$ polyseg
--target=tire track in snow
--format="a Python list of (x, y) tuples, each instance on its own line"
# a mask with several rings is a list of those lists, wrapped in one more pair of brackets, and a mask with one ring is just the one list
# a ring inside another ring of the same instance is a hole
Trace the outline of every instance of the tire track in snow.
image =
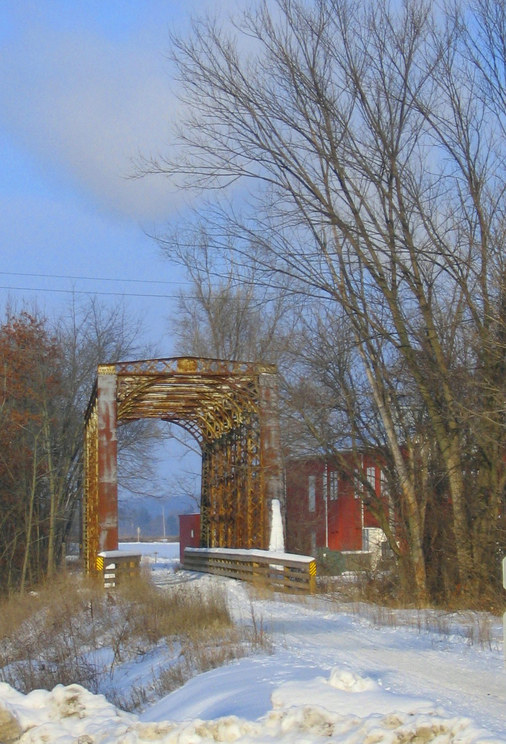
[(282, 644), (303, 662), (315, 664), (325, 670), (339, 667), (372, 677), (387, 690), (400, 694), (411, 694), (432, 700), (449, 714), (470, 717), (480, 725), (501, 736), (506, 736), (506, 672), (501, 655), (468, 645), (464, 638), (449, 637), (407, 626), (397, 627), (375, 627), (369, 620), (345, 613), (314, 609), (309, 604), (259, 600), (253, 600), (253, 605), (263, 617), (266, 629), (274, 637), (276, 646)]

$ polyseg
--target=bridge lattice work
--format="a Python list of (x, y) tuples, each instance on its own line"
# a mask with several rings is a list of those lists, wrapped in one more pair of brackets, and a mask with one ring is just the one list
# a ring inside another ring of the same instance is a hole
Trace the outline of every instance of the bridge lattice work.
[(267, 548), (269, 539), (270, 499), (282, 499), (282, 476), (277, 405), (277, 375), (275, 366), (225, 360), (186, 357), (120, 362), (99, 366), (96, 382), (85, 419), (85, 462), (83, 552), (88, 571), (94, 571), (97, 553), (118, 548), (117, 468), (117, 426), (139, 419), (154, 418), (180, 425), (192, 434), (199, 444), (202, 454), (201, 543), (202, 547)]

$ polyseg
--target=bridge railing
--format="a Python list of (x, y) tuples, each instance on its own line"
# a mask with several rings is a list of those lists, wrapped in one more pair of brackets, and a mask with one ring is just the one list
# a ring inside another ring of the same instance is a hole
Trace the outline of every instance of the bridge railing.
[(216, 548), (211, 549), (203, 548), (185, 548), (184, 552), (183, 569), (211, 573), (254, 583), (260, 585), (267, 585), (277, 591), (311, 593), (315, 592), (316, 582), (316, 562), (314, 557), (257, 550), (251, 550)]

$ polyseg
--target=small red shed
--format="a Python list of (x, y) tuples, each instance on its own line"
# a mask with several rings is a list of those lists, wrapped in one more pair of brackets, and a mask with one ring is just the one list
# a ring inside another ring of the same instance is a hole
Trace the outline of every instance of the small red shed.
[(187, 547), (200, 547), (200, 513), (189, 514), (179, 515), (179, 533), (180, 555), (180, 562), (183, 563), (184, 555), (184, 549)]

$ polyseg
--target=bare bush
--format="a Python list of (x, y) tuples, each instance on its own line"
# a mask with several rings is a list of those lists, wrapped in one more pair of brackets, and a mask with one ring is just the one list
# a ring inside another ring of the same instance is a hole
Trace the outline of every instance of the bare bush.
[[(215, 585), (206, 590), (188, 583), (163, 591), (155, 587), (146, 576), (125, 584), (112, 593), (106, 593), (98, 583), (73, 576), (71, 580), (65, 577), (40, 588), (36, 593), (14, 596), (0, 604), (0, 679), (25, 693), (38, 688), (52, 689), (56, 684), (81, 684), (94, 692), (104, 691), (111, 701), (123, 708), (134, 710), (181, 685), (196, 674), (221, 665), (259, 649), (268, 649), (268, 642), (261, 624), (254, 617), (251, 627), (234, 625), (227, 604), (225, 592)], [(134, 685), (128, 697), (121, 696), (111, 683), (113, 672), (119, 664), (141, 656), (160, 645), (168, 651), (164, 669), (152, 677), (146, 685), (141, 683)]]

